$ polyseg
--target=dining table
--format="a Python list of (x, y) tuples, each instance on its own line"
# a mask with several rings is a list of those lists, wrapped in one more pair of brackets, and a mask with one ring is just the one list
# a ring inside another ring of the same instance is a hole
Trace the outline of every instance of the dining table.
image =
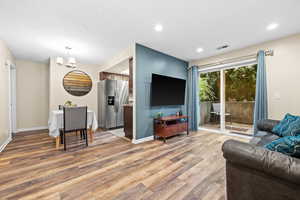
[[(52, 110), (50, 113), (48, 122), (49, 136), (55, 138), (56, 140), (56, 148), (59, 149), (60, 145), (60, 130), (63, 129), (64, 125), (63, 115), (63, 110)], [(94, 132), (98, 129), (98, 123), (95, 112), (91, 110), (88, 110), (87, 113), (87, 127), (90, 138), (91, 144), (93, 141), (93, 136)]]

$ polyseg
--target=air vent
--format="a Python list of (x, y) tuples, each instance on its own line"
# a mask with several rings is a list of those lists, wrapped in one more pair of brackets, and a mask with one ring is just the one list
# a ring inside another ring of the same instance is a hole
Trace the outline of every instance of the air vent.
[(223, 45), (219, 47), (217, 47), (217, 50), (221, 50), (225, 49), (229, 47), (230, 46), (226, 44), (224, 45)]

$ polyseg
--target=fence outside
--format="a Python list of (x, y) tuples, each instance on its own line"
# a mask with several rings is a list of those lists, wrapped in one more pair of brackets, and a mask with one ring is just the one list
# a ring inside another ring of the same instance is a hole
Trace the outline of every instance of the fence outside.
[[(249, 125), (253, 124), (253, 119), (254, 101), (230, 101), (232, 102), (227, 102), (225, 103), (226, 113), (230, 113), (232, 122), (244, 124), (249, 124)], [(214, 102), (207, 101), (205, 102), (200, 102), (200, 125), (203, 125), (209, 123), (210, 121), (212, 109), (212, 105)], [(227, 118), (226, 120), (227, 122), (231, 119)]]

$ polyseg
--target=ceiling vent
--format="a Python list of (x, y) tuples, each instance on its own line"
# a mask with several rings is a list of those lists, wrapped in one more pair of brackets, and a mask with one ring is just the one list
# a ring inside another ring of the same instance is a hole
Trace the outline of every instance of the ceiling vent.
[(217, 46), (217, 50), (221, 50), (225, 49), (229, 47), (230, 46), (226, 44), (218, 47)]

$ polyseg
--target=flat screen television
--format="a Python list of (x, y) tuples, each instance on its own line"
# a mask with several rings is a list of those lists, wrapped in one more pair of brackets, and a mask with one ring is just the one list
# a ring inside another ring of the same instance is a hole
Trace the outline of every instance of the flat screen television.
[(185, 103), (185, 98), (186, 80), (164, 76), (156, 74), (152, 74), (151, 95), (151, 106), (157, 106), (178, 105), (184, 105)]

